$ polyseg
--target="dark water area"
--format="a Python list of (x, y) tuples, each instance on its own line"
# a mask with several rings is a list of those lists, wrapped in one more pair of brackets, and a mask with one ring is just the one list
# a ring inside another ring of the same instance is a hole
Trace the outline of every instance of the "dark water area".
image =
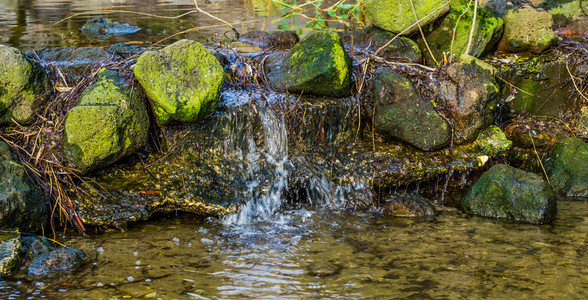
[[(165, 45), (182, 38), (192, 39), (201, 42), (214, 42), (233, 37), (230, 28), (215, 20), (201, 13), (193, 13), (179, 18), (169, 19), (194, 10), (194, 2), (189, 0), (181, 1), (156, 1), (152, 0), (142, 1), (137, 0), (123, 1), (114, 0), (82, 1), (58, 1), (54, 0), (42, 1), (18, 1), (2, 0), (0, 4), (0, 43), (26, 50), (43, 47), (56, 47), (109, 46), (119, 42), (135, 42), (141, 45), (148, 45), (182, 31), (194, 28), (200, 29), (170, 39)], [(280, 7), (271, 1), (263, 0), (202, 0), (197, 2), (201, 9), (233, 24), (240, 33), (252, 30), (277, 30), (278, 24), (271, 21), (281, 12)], [(88, 19), (104, 16), (120, 23), (125, 23), (143, 28), (136, 33), (99, 39), (88, 37), (79, 30)], [(159, 18), (155, 16), (162, 16), (168, 18)]]

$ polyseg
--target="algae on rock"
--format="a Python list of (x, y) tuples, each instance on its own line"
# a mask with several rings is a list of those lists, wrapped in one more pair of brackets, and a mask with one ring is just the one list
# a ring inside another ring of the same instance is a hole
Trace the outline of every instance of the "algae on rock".
[(165, 125), (176, 123), (190, 123), (197, 122), (215, 112), (220, 95), (220, 91), (224, 81), (224, 71), (218, 60), (205, 48), (197, 42), (188, 40), (181, 40), (158, 51), (149, 51), (142, 54), (137, 61), (134, 70), (134, 74), (145, 91), (150, 101), (158, 124)]
[(522, 8), (509, 11), (503, 18), (505, 23), (504, 33), (498, 45), (499, 50), (512, 53), (524, 52), (528, 51), (540, 55), (543, 51), (557, 43), (558, 37), (552, 29), (553, 23), (553, 17), (548, 13), (541, 9), (527, 8)]
[(545, 163), (546, 171), (555, 190), (567, 196), (588, 197), (588, 144), (577, 138), (564, 138), (554, 145), (553, 156)]
[(125, 82), (121, 78), (117, 72), (103, 69), (99, 75), (98, 80), (84, 91), (80, 97), (79, 103), (67, 113), (64, 130), (63, 153), (68, 162), (75, 168), (84, 173), (104, 167), (137, 150), (146, 144), (148, 135), (149, 121), (143, 99), (138, 91), (131, 86), (125, 86)]
[[(394, 33), (400, 33), (404, 31), (403, 35), (410, 35), (418, 31), (418, 26), (415, 25), (417, 20), (424, 18), (419, 24), (423, 26), (433, 21), (444, 14), (450, 9), (445, 0), (366, 0), (364, 3), (365, 12), (367, 17), (374, 25), (378, 27)], [(425, 18), (428, 14), (432, 14), (429, 17)]]

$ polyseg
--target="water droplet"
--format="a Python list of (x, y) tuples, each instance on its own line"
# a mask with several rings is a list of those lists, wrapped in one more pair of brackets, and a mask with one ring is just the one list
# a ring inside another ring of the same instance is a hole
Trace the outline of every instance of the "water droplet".
[(96, 250), (99, 255), (104, 253), (104, 249), (102, 247), (98, 247), (97, 250)]
[(127, 280), (130, 282), (133, 282), (134, 281), (134, 277), (133, 276), (129, 276), (128, 278), (127, 276)]
[(134, 251), (133, 254), (135, 257), (138, 256), (139, 253), (136, 251)]

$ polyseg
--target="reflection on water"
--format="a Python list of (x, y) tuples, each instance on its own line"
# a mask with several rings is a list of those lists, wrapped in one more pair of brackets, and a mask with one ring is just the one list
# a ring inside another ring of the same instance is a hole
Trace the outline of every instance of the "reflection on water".
[[(147, 14), (170, 17), (181, 15), (194, 9), (194, 2), (189, 0), (175, 1), (135, 0), (104, 0), (82, 1), (48, 0), (0, 0), (0, 43), (25, 50), (42, 47), (69, 46), (73, 47), (86, 46), (109, 46), (118, 42), (126, 42), (153, 43), (181, 31), (196, 27), (203, 29), (185, 34), (180, 37), (206, 42), (223, 39), (225, 34), (230, 35), (229, 27), (219, 25), (220, 23), (202, 14), (194, 13), (181, 18), (171, 19), (158, 18)], [(200, 8), (233, 24), (239, 31), (244, 32), (256, 29), (269, 30), (276, 30), (278, 25), (272, 23), (273, 16), (280, 13), (279, 7), (270, 0), (198, 0)], [(143, 28), (138, 33), (121, 36), (114, 36), (104, 39), (89, 39), (79, 30), (86, 21), (97, 16), (105, 16), (119, 22)], [(73, 17), (56, 25), (51, 25), (72, 15)], [(143, 13), (134, 14), (130, 12)], [(82, 13), (88, 14), (76, 15)]]
[(226, 299), (253, 298), (412, 298), (416, 299), (439, 298), (443, 299), (480, 298), (586, 299), (588, 295), (588, 202), (573, 202), (561, 201), (559, 218), (553, 225), (545, 226), (526, 225), (466, 216), (456, 212), (446, 212), (432, 219), (407, 219), (386, 217), (371, 213), (339, 213), (331, 211), (296, 210), (283, 213), (278, 218), (253, 225), (226, 226), (215, 220), (202, 221), (187, 217), (138, 224), (124, 232), (101, 233), (89, 238), (75, 237), (72, 244), (83, 249), (93, 258), (85, 269), (71, 277), (28, 283), (3, 282), (0, 286), (0, 295), (19, 294), (54, 297), (85, 298), (161, 297), (165, 298)]

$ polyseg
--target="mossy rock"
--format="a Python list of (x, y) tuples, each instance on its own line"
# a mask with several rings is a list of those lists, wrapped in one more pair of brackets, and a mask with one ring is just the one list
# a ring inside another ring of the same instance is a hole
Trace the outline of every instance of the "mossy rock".
[(402, 141), (421, 150), (430, 151), (439, 149), (449, 144), (451, 137), (451, 131), (449, 125), (437, 112), (433, 104), (426, 100), (415, 90), (410, 81), (397, 73), (388, 69), (384, 69), (376, 72), (372, 93), (374, 98), (375, 111), (374, 122), (375, 129), (385, 135)]
[[(449, 10), (449, 5), (443, 5), (447, 1), (439, 0), (365, 0), (364, 7), (367, 18), (376, 26), (385, 30), (395, 33), (403, 33), (403, 35), (410, 35), (418, 31), (418, 26), (413, 26), (417, 20), (424, 18), (419, 24), (423, 26), (433, 21), (444, 14)], [(412, 6), (414, 4), (414, 12)]]
[(176, 123), (191, 123), (198, 122), (216, 111), (220, 95), (220, 91), (224, 81), (224, 71), (218, 60), (205, 48), (197, 42), (189, 40), (182, 40), (157, 51), (149, 51), (142, 54), (135, 65), (134, 74), (146, 93), (152, 106), (158, 125), (166, 125)]
[(588, 197), (588, 144), (577, 138), (564, 138), (554, 145), (553, 154), (545, 165), (547, 173), (550, 179), (551, 183), (555, 190), (567, 196)]
[(10, 275), (13, 270), (16, 266), (20, 257), (20, 253), (22, 246), (22, 242), (20, 233), (0, 233), (0, 278)]
[(580, 111), (580, 114), (577, 120), (576, 129), (577, 132), (581, 135), (588, 137), (588, 106), (583, 106)]
[(351, 60), (344, 48), (340, 38), (336, 33), (327, 31), (317, 31), (309, 34), (289, 51), (268, 56), (263, 67), (269, 84), (275, 90), (315, 95), (342, 97), (349, 95), (351, 87), (350, 82)]
[(557, 205), (554, 192), (549, 184), (543, 180), (541, 176), (506, 165), (500, 164), (492, 167), (480, 177), (467, 194), (462, 204), (464, 211), (471, 214), (495, 218), (505, 218), (514, 221), (536, 224), (542, 224), (551, 222), (557, 214)]
[(344, 45), (349, 48), (353, 47), (369, 53), (374, 53), (379, 50), (377, 56), (387, 59), (420, 63), (422, 59), (421, 51), (417, 43), (410, 39), (405, 37), (396, 37), (396, 35), (388, 31), (383, 30), (373, 26), (367, 26), (365, 28), (351, 32), (341, 32), (339, 34)]
[(553, 17), (542, 9), (528, 8), (515, 9), (510, 11), (503, 17), (505, 24), (504, 34), (498, 45), (499, 50), (511, 53), (526, 52), (530, 52), (535, 54), (539, 54), (557, 43), (558, 37), (552, 29), (553, 23)]
[(65, 122), (63, 149), (64, 156), (73, 167), (84, 173), (104, 167), (137, 150), (146, 144), (148, 135), (149, 121), (143, 99), (138, 91), (131, 86), (125, 86), (125, 82), (121, 79), (117, 72), (102, 69), (97, 81), (83, 92), (77, 105), (68, 112)]
[[(490, 51), (498, 42), (502, 36), (504, 23), (502, 19), (495, 17), (483, 7), (479, 7), (471, 47), (469, 53), (465, 53), (469, 39), (473, 18), (474, 4), (468, 6), (468, 1), (462, 0), (452, 2), (450, 12), (444, 16), (438, 26), (433, 27), (434, 29), (425, 33), (425, 37), (431, 51), (439, 63), (444, 57), (451, 58), (458, 57), (463, 54), (468, 54), (476, 57), (480, 57)], [(433, 60), (422, 38), (418, 38), (417, 42), (423, 53), (425, 60), (428, 65), (435, 65), (435, 60)]]
[(12, 123), (13, 118), (17, 123), (27, 125), (33, 122), (42, 108), (50, 93), (50, 86), (48, 77), (45, 71), (40, 64), (36, 61), (26, 57), (24, 53), (16, 48), (0, 45), (0, 87), (0, 124), (8, 124)]
[(48, 219), (49, 209), (47, 203), (41, 192), (32, 184), (25, 169), (6, 143), (0, 141), (0, 228), (17, 228), (22, 231), (31, 232), (40, 232)]
[(588, 17), (588, 2), (584, 0), (546, 0), (540, 6), (553, 16), (555, 21), (557, 25), (564, 25), (571, 22)]

